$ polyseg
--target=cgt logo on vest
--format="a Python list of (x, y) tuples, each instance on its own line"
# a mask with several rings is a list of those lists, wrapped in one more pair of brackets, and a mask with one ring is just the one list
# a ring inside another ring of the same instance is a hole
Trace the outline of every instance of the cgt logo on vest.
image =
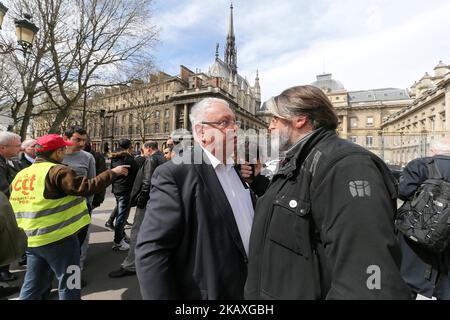
[(24, 176), (20, 178), (15, 182), (13, 187), (15, 191), (19, 192), (20, 190), (23, 195), (29, 195), (29, 191), (34, 191), (34, 183), (36, 179), (36, 175), (34, 173), (30, 178), (27, 173)]

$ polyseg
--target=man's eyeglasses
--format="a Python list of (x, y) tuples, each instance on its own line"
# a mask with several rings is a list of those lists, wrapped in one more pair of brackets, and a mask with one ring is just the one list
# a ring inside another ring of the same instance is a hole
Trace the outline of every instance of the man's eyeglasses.
[(241, 121), (231, 120), (222, 120), (224, 121), (210, 122), (206, 121), (202, 121), (201, 124), (213, 125), (214, 126), (219, 126), (223, 128), (228, 128), (235, 125), (239, 128), (241, 125)]

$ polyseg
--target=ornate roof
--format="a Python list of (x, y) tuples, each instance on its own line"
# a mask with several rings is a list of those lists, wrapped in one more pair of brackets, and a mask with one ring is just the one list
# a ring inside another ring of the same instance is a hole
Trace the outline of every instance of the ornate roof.
[(317, 75), (317, 80), (310, 84), (321, 89), (325, 91), (330, 91), (341, 90), (345, 89), (343, 85), (340, 81), (332, 79), (332, 74), (327, 74), (323, 73), (325, 74)]
[(380, 89), (360, 91), (356, 91), (348, 92), (348, 101), (351, 103), (365, 102), (376, 101), (390, 101), (410, 99), (410, 97), (407, 90), (403, 89), (391, 88), (386, 88), (384, 89)]

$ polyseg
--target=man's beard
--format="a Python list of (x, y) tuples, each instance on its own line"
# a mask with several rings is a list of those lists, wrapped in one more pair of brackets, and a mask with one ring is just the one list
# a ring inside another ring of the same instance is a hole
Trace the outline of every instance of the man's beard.
[(281, 151), (285, 151), (289, 149), (292, 145), (291, 141), (290, 140), (292, 132), (292, 128), (289, 126), (279, 130), (279, 150)]

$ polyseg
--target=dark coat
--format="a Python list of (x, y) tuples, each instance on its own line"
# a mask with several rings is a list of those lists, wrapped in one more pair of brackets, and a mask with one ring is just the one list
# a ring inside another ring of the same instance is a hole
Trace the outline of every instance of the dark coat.
[[(100, 152), (95, 151), (91, 149), (89, 152), (94, 156), (95, 162), (96, 172), (96, 176), (107, 170), (105, 158)], [(106, 189), (102, 189), (94, 195), (92, 203), (92, 206), (95, 208), (100, 206), (104, 201), (105, 196), (106, 192)]]
[(158, 150), (145, 162), (143, 167), (142, 174), (142, 178), (139, 191), (135, 193), (136, 203), (137, 208), (144, 209), (146, 206), (150, 196), (151, 182), (152, 177), (155, 170), (158, 166), (166, 162), (166, 160), (162, 152)]
[(21, 170), (27, 168), (33, 164), (25, 157), (25, 153), (23, 152), (22, 152), (19, 157), (18, 164)]
[(153, 174), (150, 198), (138, 236), (136, 248), (136, 268), (143, 299), (242, 299), (244, 285), (247, 273), (247, 257), (231, 207), (212, 166), (205, 158), (206, 164), (177, 164), (173, 161), (181, 160), (178, 156), (158, 167)]
[(139, 168), (141, 168), (146, 160), (146, 157), (142, 156), (143, 155), (139, 155), (134, 158), (134, 159), (137, 164)]
[(111, 155), (111, 169), (121, 165), (129, 165), (128, 172), (128, 176), (120, 176), (113, 182), (112, 187), (112, 193), (119, 196), (131, 193), (135, 178), (139, 169), (139, 168), (132, 155), (125, 151), (120, 151), (122, 152), (115, 153)]
[[(434, 296), (440, 299), (450, 299), (450, 248), (439, 254), (428, 251), (399, 234), (402, 251), (402, 276), (415, 293), (421, 294), (430, 298)], [(411, 199), (418, 188), (429, 176), (427, 164), (432, 158), (421, 158), (411, 161), (404, 169), (400, 179), (399, 190), (399, 198), (406, 201)], [(433, 158), (437, 165), (441, 174), (446, 181), (450, 181), (450, 156), (437, 155)]]
[[(394, 229), (397, 190), (395, 180), (382, 160), (362, 147), (337, 137), (334, 131), (318, 129), (308, 138), (301, 141), (289, 151), (283, 165), (274, 177), (264, 196), (258, 199), (250, 241), (248, 275), (245, 291), (245, 299), (410, 299), (411, 295), (400, 274), (400, 251)], [(380, 289), (368, 289), (373, 265), (381, 270)]]
[(10, 193), (10, 185), (14, 179), (17, 173), (21, 170), (19, 166), (18, 166), (16, 162), (12, 162), (14, 163), (14, 169), (12, 166), (7, 163), (6, 159), (1, 156), (0, 157), (0, 191), (3, 192), (9, 199)]

